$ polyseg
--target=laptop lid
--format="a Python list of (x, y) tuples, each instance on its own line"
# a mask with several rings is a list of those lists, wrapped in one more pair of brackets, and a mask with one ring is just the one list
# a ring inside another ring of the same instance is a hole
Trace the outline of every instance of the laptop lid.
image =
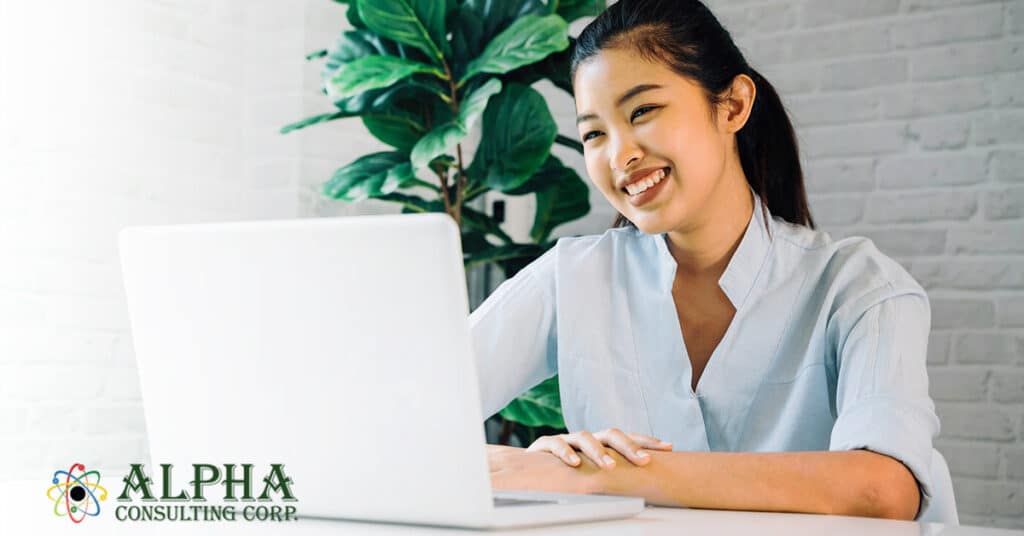
[(120, 250), (153, 463), (252, 463), (266, 471), (270, 463), (282, 463), (292, 480), (298, 514), (432, 524), (484, 524), (492, 509), (477, 378), (469, 340), (468, 305), (458, 228), (450, 217), (441, 213), (127, 228), (120, 234)]

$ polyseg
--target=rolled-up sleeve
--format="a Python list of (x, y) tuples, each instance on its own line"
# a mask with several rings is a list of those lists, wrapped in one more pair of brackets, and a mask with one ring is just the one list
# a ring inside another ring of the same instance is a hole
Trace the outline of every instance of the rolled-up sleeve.
[(556, 246), (498, 286), (485, 301), (469, 315), (470, 329), (480, 388), (482, 415), (488, 417), (498, 412), (517, 396), (556, 373), (557, 361), (556, 351), (557, 345), (556, 308), (554, 299)]
[(929, 395), (926, 362), (927, 343), (930, 326), (930, 311), (927, 298), (923, 291), (896, 293), (838, 321), (843, 325), (838, 330), (847, 332), (837, 350), (836, 419), (830, 439), (830, 450), (865, 449), (889, 456), (903, 463), (911, 472), (918, 483), (921, 499), (918, 515), (924, 510), (932, 496), (931, 479), (932, 439), (939, 431), (939, 422)]

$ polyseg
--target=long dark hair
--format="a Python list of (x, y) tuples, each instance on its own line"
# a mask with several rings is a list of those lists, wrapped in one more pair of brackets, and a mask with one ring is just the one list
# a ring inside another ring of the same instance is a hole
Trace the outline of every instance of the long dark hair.
[[(814, 228), (807, 201), (795, 132), (780, 97), (770, 83), (748, 64), (727, 31), (704, 4), (697, 0), (619, 0), (600, 14), (581, 32), (572, 51), (570, 76), (573, 82), (579, 65), (605, 48), (633, 48), (645, 59), (663, 63), (677, 73), (700, 84), (707, 94), (713, 110), (721, 101), (720, 97), (739, 74), (746, 74), (754, 81), (756, 88), (755, 100), (748, 121), (736, 135), (741, 166), (750, 185), (766, 204), (771, 213), (789, 222)], [(620, 213), (612, 226), (617, 227), (634, 225)]]

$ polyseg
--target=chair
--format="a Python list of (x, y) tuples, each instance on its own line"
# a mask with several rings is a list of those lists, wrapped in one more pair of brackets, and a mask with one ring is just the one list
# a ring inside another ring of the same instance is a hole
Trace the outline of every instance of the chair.
[(954, 526), (959, 525), (959, 521), (951, 476), (947, 463), (941, 453), (934, 449), (931, 464), (932, 496), (931, 501), (920, 515), (917, 521), (923, 523), (940, 523)]

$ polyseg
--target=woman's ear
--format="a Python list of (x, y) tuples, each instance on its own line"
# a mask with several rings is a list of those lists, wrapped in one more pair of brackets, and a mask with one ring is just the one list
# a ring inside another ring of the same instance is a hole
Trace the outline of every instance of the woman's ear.
[(719, 119), (720, 127), (727, 133), (735, 133), (742, 129), (749, 118), (756, 96), (756, 86), (753, 80), (747, 74), (739, 74), (733, 80), (729, 88), (723, 93), (719, 106)]

